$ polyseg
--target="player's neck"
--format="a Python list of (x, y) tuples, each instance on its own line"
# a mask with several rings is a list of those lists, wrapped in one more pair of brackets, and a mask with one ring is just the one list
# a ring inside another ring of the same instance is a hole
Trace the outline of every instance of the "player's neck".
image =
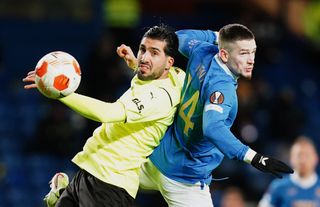
[(298, 185), (303, 188), (307, 188), (310, 187), (316, 183), (318, 178), (317, 174), (313, 172), (314, 173), (310, 173), (307, 175), (303, 175), (303, 176), (299, 174), (297, 172), (291, 175), (291, 177), (292, 181)]

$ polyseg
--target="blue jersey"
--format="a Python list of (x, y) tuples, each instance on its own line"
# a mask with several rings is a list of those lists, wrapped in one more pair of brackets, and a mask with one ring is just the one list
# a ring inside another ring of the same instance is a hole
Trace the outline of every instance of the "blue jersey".
[(150, 158), (154, 165), (166, 176), (174, 180), (185, 183), (192, 183), (200, 182), (210, 184), (212, 171), (222, 162), (224, 155), (231, 159), (243, 160), (246, 152), (248, 151), (249, 147), (241, 143), (232, 133), (230, 129), (236, 117), (238, 105), (236, 92), (237, 84), (237, 79), (220, 59), (217, 55), (218, 48), (215, 43), (217, 39), (216, 35), (213, 31), (187, 30), (182, 30), (177, 32), (179, 40), (179, 51), (189, 59), (186, 72), (186, 79), (182, 91), (181, 98), (181, 102), (173, 124), (167, 131), (160, 144), (153, 152)]
[(271, 184), (267, 192), (264, 196), (262, 200), (259, 204), (259, 206), (287, 207), (320, 207), (320, 182), (316, 175), (313, 180), (312, 178), (309, 183), (305, 186), (291, 175), (287, 176), (280, 180), (274, 180)]

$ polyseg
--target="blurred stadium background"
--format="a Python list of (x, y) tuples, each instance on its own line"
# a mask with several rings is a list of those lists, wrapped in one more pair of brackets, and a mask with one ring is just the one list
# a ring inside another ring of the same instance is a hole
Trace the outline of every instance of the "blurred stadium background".
[[(0, 207), (36, 207), (43, 206), (42, 199), (49, 189), (48, 182), (56, 171), (66, 171), (71, 177), (77, 168), (69, 161), (81, 148), (93, 130), (99, 124), (84, 119), (57, 101), (47, 99), (35, 91), (24, 91), (22, 80), (26, 73), (34, 68), (38, 60), (48, 52), (59, 50), (68, 52), (77, 58), (82, 68), (82, 81), (78, 92), (106, 101), (114, 101), (128, 86), (132, 75), (121, 60), (116, 55), (116, 47), (122, 43), (129, 44), (136, 52), (141, 36), (147, 27), (161, 23), (165, 23), (176, 29), (208, 29), (217, 30), (223, 25), (236, 22), (244, 24), (255, 32), (258, 48), (253, 81), (241, 81), (238, 88), (239, 100), (239, 114), (232, 131), (244, 142), (263, 153), (275, 156), (288, 162), (288, 147), (296, 136), (303, 133), (314, 139), (318, 149), (320, 145), (320, 93), (319, 89), (320, 71), (318, 60), (320, 53), (320, 1), (316, 0), (177, 0), (45, 0), (0, 0), (0, 7), (0, 156)], [(255, 206), (273, 177), (261, 173), (247, 165), (236, 161), (226, 160), (214, 173), (215, 178), (231, 177), (224, 181), (213, 182), (212, 186), (214, 202), (218, 207), (221, 196), (227, 187), (236, 186), (241, 188), (248, 206)], [(137, 198), (136, 207), (157, 206), (166, 206), (160, 196), (155, 193), (141, 193)], [(177, 57), (176, 66), (184, 68), (186, 61), (183, 57)]]

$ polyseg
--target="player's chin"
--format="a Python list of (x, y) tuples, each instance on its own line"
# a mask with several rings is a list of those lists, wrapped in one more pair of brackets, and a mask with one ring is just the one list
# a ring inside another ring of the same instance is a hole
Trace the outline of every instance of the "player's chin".
[(248, 80), (251, 80), (252, 78), (252, 73), (251, 72), (249, 73), (242, 74), (242, 77)]
[(150, 74), (142, 72), (143, 71), (138, 71), (137, 75), (139, 79), (144, 81), (153, 80), (154, 79), (153, 76), (150, 75)]

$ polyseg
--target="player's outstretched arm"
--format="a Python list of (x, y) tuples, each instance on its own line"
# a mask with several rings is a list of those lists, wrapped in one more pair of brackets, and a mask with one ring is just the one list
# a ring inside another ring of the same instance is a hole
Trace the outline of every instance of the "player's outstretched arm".
[(177, 37), (185, 35), (187, 38), (191, 39), (195, 39), (195, 40), (207, 42), (213, 44), (218, 44), (218, 40), (219, 32), (210, 30), (198, 30), (187, 29), (183, 30), (179, 30), (175, 33), (179, 36)]
[(137, 69), (138, 65), (138, 61), (133, 52), (131, 48), (130, 47), (123, 44), (121, 46), (117, 47), (117, 51), (116, 51), (120, 58), (123, 58), (126, 62), (129, 67), (135, 71)]
[(104, 102), (93, 98), (75, 93), (73, 93), (68, 96), (63, 98), (60, 98), (59, 100), (73, 110), (85, 117), (94, 121), (105, 123), (116, 122), (124, 122), (126, 118), (126, 115), (124, 105), (118, 101), (113, 103)]
[[(123, 122), (126, 118), (124, 110), (124, 106), (119, 102), (111, 103), (104, 102), (88, 97), (78, 94), (74, 93), (64, 98), (58, 99), (63, 103), (69, 107), (83, 116), (94, 121), (101, 122)], [(28, 72), (27, 77), (23, 78), (23, 82), (30, 83), (24, 86), (25, 89), (37, 88), (35, 81), (35, 70)]]
[(37, 88), (36, 84), (35, 83), (35, 70), (30, 71), (28, 72), (26, 77), (22, 79), (24, 80), (21, 80), (25, 83), (27, 84), (25, 85), (24, 86), (25, 89), (30, 89)]
[(261, 171), (264, 172), (270, 173), (276, 177), (281, 178), (282, 178), (282, 174), (291, 174), (294, 172), (293, 169), (283, 162), (274, 158), (262, 155), (258, 153), (256, 153), (253, 158), (251, 162), (251, 165)]

